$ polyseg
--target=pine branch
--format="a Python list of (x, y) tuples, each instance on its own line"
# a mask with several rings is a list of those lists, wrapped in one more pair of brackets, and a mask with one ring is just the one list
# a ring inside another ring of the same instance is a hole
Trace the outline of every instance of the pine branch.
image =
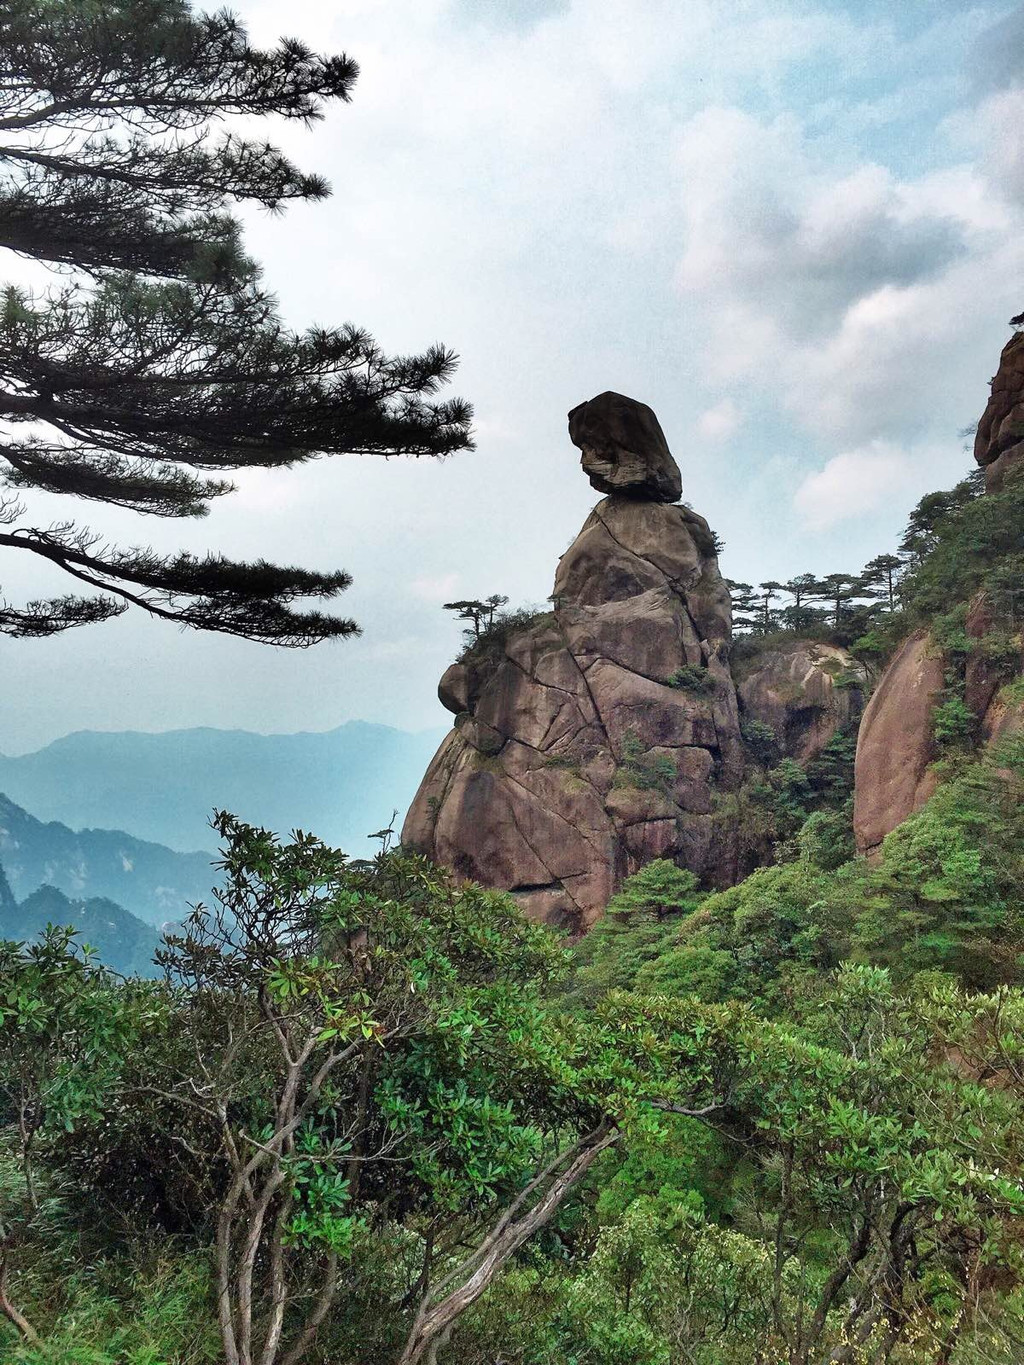
[(163, 557), (146, 548), (94, 550), (95, 537), (69, 524), (48, 530), (26, 529), (0, 535), (0, 546), (36, 554), (93, 588), (113, 594), (124, 603), (141, 607), (152, 615), (196, 629), (213, 631), (288, 647), (304, 647), (332, 638), (344, 638), (360, 633), (356, 622), (317, 611), (295, 611), (288, 604), (309, 596), (331, 599), (351, 585), (351, 577), (343, 571), (321, 574), (297, 568), (280, 567), (261, 560), (250, 563), (232, 561), (216, 554), (200, 558), (186, 553)]
[[(0, 478), (9, 488), (79, 497), (153, 516), (199, 516), (232, 485), (195, 472), (284, 467), (332, 453), (441, 456), (471, 447), (469, 406), (435, 397), (451, 377), (456, 357), (440, 345), (411, 356), (386, 357), (366, 332), (351, 325), (294, 333), (281, 323), (275, 299), (259, 285), (259, 267), (245, 255), (232, 205), (246, 199), (274, 209), (293, 199), (317, 200), (329, 192), (323, 177), (301, 171), (268, 142), (217, 129), (228, 116), (275, 116), (309, 122), (322, 117), (327, 100), (348, 100), (358, 69), (346, 55), (320, 56), (291, 39), (268, 51), (252, 47), (240, 22), (228, 13), (194, 14), (187, 0), (12, 0), (0, 8), (0, 246), (75, 273), (73, 279), (38, 296), (8, 287), (0, 303)], [(302, 597), (332, 598), (349, 584), (349, 575), (232, 562), (219, 555), (161, 557), (146, 549), (97, 548), (95, 538), (69, 523), (0, 535), (0, 547), (34, 554), (100, 592), (96, 598), (68, 597), (2, 609), (0, 632), (36, 636), (107, 618), (132, 605), (183, 625), (296, 647), (356, 633), (354, 621), (292, 605)], [(12, 501), (0, 501), (0, 525), (13, 525)], [(32, 435), (19, 440), (12, 434), (26, 423)]]

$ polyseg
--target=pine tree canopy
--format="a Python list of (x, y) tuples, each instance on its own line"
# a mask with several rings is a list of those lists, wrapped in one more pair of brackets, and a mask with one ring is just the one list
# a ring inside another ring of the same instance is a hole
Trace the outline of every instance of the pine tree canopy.
[(0, 245), (50, 267), (51, 282), (36, 292), (8, 286), (0, 302), (0, 480), (11, 492), (0, 500), (0, 547), (35, 553), (102, 594), (0, 607), (0, 634), (44, 635), (118, 614), (132, 604), (186, 625), (283, 645), (306, 645), (356, 632), (355, 622), (292, 605), (301, 598), (332, 598), (351, 582), (347, 574), (231, 562), (218, 555), (162, 557), (144, 548), (116, 549), (71, 520), (43, 530), (23, 525), (28, 490), (69, 495), (160, 517), (202, 517), (213, 499), (233, 491), (225, 472), (292, 465), (322, 454), (441, 456), (470, 446), (470, 408), (462, 400), (435, 397), (454, 369), (454, 354), (438, 345), (409, 358), (385, 356), (366, 332), (352, 325), (296, 333), (285, 327), (255, 263), (245, 255), (232, 205), (249, 200), (276, 212), (290, 200), (319, 200), (330, 192), (322, 177), (302, 173), (268, 143), (249, 140), (224, 125), (234, 116), (275, 116), (309, 123), (321, 117), (327, 100), (348, 100), (358, 69), (347, 56), (321, 57), (289, 39), (270, 52), (254, 49), (233, 15), (195, 13), (181, 0), (12, 0), (0, 9)]

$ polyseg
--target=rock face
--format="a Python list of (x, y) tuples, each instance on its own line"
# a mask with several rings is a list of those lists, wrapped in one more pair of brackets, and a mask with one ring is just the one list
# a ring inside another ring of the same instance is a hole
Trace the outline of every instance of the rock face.
[[(714, 540), (704, 519), (643, 489), (638, 473), (624, 492), (610, 495), (595, 508), (557, 567), (552, 610), (503, 640), (491, 641), (445, 672), (438, 696), (456, 715), (455, 726), (434, 758), (407, 817), (401, 842), (484, 884), (512, 891), (532, 916), (582, 932), (599, 916), (622, 878), (657, 856), (674, 858), (711, 884), (727, 885), (735, 875), (732, 832), (714, 811), (713, 793), (738, 787), (744, 769), (737, 701), (727, 662), (731, 636), (730, 597), (718, 568)], [(603, 430), (592, 411), (586, 419), (588, 449), (610, 450), (623, 430), (615, 403)]]
[(1024, 332), (1015, 334), (1003, 349), (997, 373), (992, 382), (991, 395), (977, 430), (974, 453), (977, 461), (985, 470), (987, 491), (998, 491), (1005, 479), (1008, 470), (1024, 458)]
[(662, 429), (653, 411), (642, 403), (608, 390), (569, 412), (569, 436), (582, 453), (581, 463), (592, 484), (598, 491), (609, 494), (622, 493), (671, 504), (681, 499), (681, 473), (670, 452)]
[(871, 681), (867, 668), (841, 647), (818, 642), (796, 640), (761, 651), (737, 684), (742, 716), (769, 726), (776, 735), (781, 755), (805, 764), (816, 757), (835, 734), (856, 728)]
[(936, 755), (932, 733), (932, 713), (944, 686), (943, 664), (926, 633), (918, 632), (906, 641), (887, 667), (864, 713), (859, 733), (855, 770), (854, 831), (859, 851), (872, 853), (890, 831), (921, 807), (933, 793), (936, 783), (929, 767)]

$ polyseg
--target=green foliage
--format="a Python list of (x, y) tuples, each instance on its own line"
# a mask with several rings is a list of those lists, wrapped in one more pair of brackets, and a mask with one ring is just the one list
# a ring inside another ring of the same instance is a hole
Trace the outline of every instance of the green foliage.
[(803, 767), (792, 759), (787, 758), (765, 773), (763, 779), (753, 784), (750, 790), (751, 799), (769, 812), (773, 834), (776, 841), (782, 841), (796, 834), (808, 816), (813, 793), (809, 776)]
[(677, 777), (677, 770), (674, 760), (667, 755), (652, 754), (644, 749), (642, 741), (635, 730), (626, 730), (621, 746), (621, 757), (612, 782), (615, 787), (631, 787), (641, 790), (660, 790), (666, 792), (670, 790)]
[(863, 635), (859, 637), (851, 643), (850, 650), (855, 656), (864, 658), (874, 661), (881, 659), (888, 653), (891, 646), (884, 633), (876, 627), (872, 627)]
[(704, 898), (692, 873), (665, 859), (654, 860), (626, 879), (607, 907), (605, 915), (578, 946), (574, 955), (577, 969), (571, 995), (573, 1000), (596, 999), (610, 989), (631, 989), (644, 965), (658, 960), (674, 938), (679, 917), (692, 914)]
[(507, 611), (493, 611), (488, 619), (481, 621), (478, 633), (474, 634), (472, 630), (466, 632), (466, 643), (457, 658), (459, 663), (493, 665), (504, 659), (506, 643), (516, 635), (555, 619), (553, 613), (530, 607), (525, 607)]
[(696, 696), (706, 696), (713, 695), (715, 688), (715, 680), (706, 667), (695, 665), (684, 665), (675, 671), (668, 680), (669, 686), (681, 690), (686, 691)]
[(741, 736), (756, 761), (767, 766), (778, 753), (778, 738), (773, 728), (764, 722), (749, 718), (744, 718), (741, 723)]
[[(350, 57), (320, 57), (292, 39), (265, 51), (252, 46), (238, 18), (226, 11), (203, 15), (181, 0), (121, 0), (103, 5), (70, 0), (9, 0), (0, 17), (0, 81), (5, 175), (0, 194), (3, 246), (62, 271), (62, 285), (34, 293), (8, 284), (0, 301), (0, 338), (8, 379), (1, 395), (3, 478), (9, 488), (76, 497), (160, 517), (200, 517), (235, 485), (204, 475), (246, 468), (284, 468), (317, 455), (349, 453), (444, 455), (471, 445), (467, 404), (435, 397), (454, 369), (453, 353), (435, 345), (418, 355), (386, 357), (368, 334), (350, 324), (295, 333), (286, 328), (256, 263), (245, 255), (233, 206), (246, 201), (275, 212), (294, 200), (320, 200), (329, 192), (323, 177), (302, 173), (261, 134), (247, 136), (256, 119), (317, 120), (328, 102), (348, 100), (358, 70)], [(333, 599), (350, 584), (350, 575), (229, 559), (106, 545), (70, 517), (2, 529), (23, 515), (17, 499), (8, 498), (0, 518), (0, 547), (63, 569), (94, 592), (0, 607), (0, 633), (34, 638), (115, 616), (133, 604), (179, 624), (299, 647), (358, 633), (357, 623), (322, 610), (296, 608), (300, 598)]]
[(876, 864), (844, 857), (850, 850), (849, 807), (826, 808), (809, 818), (795, 839), (795, 860), (755, 872), (739, 885), (707, 897), (696, 915), (678, 925), (674, 944), (635, 974), (635, 988), (697, 993), (715, 1001), (733, 993), (771, 1011), (786, 1009), (794, 988), (850, 958), (887, 967), (901, 983), (920, 971), (939, 969), (956, 973), (970, 987), (985, 989), (1017, 980), (1024, 938), (1019, 889), (1024, 882), (1024, 742), (1019, 737), (943, 782), (927, 805), (887, 836)]
[(949, 614), (952, 604), (966, 604), (979, 589), (988, 589), (997, 596), (997, 626), (1012, 630), (1021, 620), (1020, 588), (1024, 581), (1024, 479), (1010, 478), (1000, 492), (981, 495), (976, 478), (965, 481), (949, 492), (928, 495), (914, 511), (903, 545), (912, 565), (903, 583), (903, 598), (913, 622), (929, 622)]
[(1024, 706), (1024, 676), (1002, 687), (998, 693), (998, 697), (1001, 703), (1009, 708)]
[(822, 809), (811, 814), (798, 832), (797, 839), (799, 857), (812, 867), (825, 871), (834, 871), (854, 857), (855, 851), (852, 823), (853, 808), (852, 799), (838, 809)]
[(945, 748), (964, 747), (970, 744), (977, 729), (978, 718), (960, 697), (952, 696), (947, 698), (934, 708), (932, 716), (932, 728), (936, 741)]
[(141, 1003), (147, 995), (144, 985), (119, 987), (116, 981), (94, 960), (87, 946), (78, 945), (70, 928), (47, 927), (39, 942), (27, 945), (0, 940), (0, 1106), (16, 1118), (29, 1207), (34, 1212), (33, 1159), (36, 1144), (89, 1120), (101, 1121), (110, 1092), (116, 1085)]
[(842, 805), (852, 794), (857, 741), (856, 731), (839, 730), (830, 737), (816, 757), (810, 760), (805, 768), (808, 783), (815, 798), (833, 807)]

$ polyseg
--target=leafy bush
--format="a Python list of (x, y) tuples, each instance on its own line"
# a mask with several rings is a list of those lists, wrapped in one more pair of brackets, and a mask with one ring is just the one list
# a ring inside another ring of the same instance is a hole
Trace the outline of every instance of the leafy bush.
[(668, 681), (669, 686), (685, 691), (697, 696), (707, 696), (713, 694), (715, 690), (715, 680), (707, 668), (699, 665), (684, 665), (673, 673)]
[(942, 702), (934, 708), (932, 716), (933, 733), (937, 742), (944, 747), (966, 746), (971, 742), (977, 729), (978, 718), (960, 697), (952, 696)]
[(693, 913), (704, 899), (694, 874), (666, 859), (656, 859), (626, 879), (607, 907), (605, 915), (577, 947), (574, 957), (577, 968), (571, 994), (572, 999), (595, 999), (610, 989), (632, 989), (641, 968), (647, 963), (657, 960), (674, 938), (679, 918)]
[(751, 718), (744, 718), (741, 723), (741, 737), (757, 762), (767, 766), (778, 753), (778, 738), (773, 728), (765, 723)]
[(642, 742), (634, 730), (628, 730), (624, 736), (621, 747), (621, 760), (614, 774), (613, 787), (631, 787), (641, 790), (658, 790), (668, 793), (677, 777), (677, 768), (672, 758), (667, 755), (651, 754), (644, 749)]

